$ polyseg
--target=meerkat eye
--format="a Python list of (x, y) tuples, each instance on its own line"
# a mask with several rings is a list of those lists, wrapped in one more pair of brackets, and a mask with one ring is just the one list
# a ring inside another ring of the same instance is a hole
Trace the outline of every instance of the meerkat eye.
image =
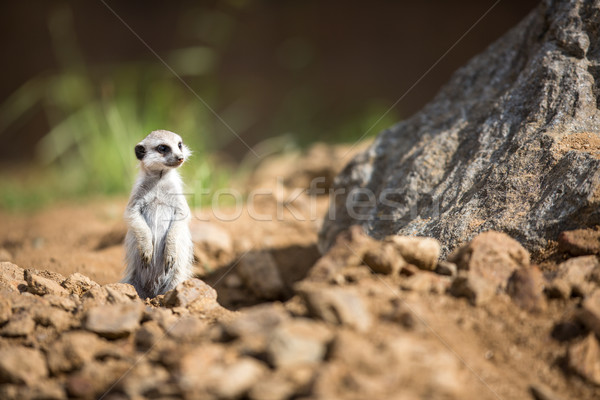
[(182, 150), (182, 142), (179, 142), (178, 145), (179, 150)]
[(169, 146), (165, 145), (160, 145), (156, 147), (156, 149), (157, 151), (162, 154), (166, 154), (170, 152), (171, 150), (171, 148)]

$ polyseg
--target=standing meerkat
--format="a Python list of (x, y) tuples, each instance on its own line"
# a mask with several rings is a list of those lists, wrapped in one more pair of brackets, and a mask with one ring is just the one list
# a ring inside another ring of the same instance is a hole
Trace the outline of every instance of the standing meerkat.
[(191, 152), (183, 143), (180, 136), (172, 132), (164, 130), (158, 130), (152, 132), (143, 140), (135, 146), (135, 154), (140, 163), (140, 171), (132, 190), (125, 214), (128, 230), (125, 241), (127, 267), (122, 281), (133, 285), (141, 298), (154, 297), (175, 288), (178, 284), (192, 276), (193, 245), (189, 228), (190, 210), (183, 193), (182, 180), (176, 169), (183, 164)]

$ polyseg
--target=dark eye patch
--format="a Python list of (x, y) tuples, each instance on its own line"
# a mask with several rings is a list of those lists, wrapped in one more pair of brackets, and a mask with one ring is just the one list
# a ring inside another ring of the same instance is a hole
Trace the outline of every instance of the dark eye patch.
[(171, 148), (169, 146), (162, 144), (158, 146), (157, 145), (156, 149), (159, 153), (163, 154), (167, 154), (167, 153), (171, 152)]
[(178, 145), (179, 150), (182, 150), (182, 142), (179, 142)]

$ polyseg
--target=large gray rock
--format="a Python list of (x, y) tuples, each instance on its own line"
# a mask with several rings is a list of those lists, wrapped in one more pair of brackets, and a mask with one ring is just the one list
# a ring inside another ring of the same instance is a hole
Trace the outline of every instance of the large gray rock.
[(600, 18), (600, 3), (590, 0), (545, 0), (518, 25), (456, 72), (433, 100), (419, 113), (381, 133), (369, 149), (355, 157), (335, 180), (336, 197), (320, 234), (320, 250), (327, 249), (341, 230), (358, 223), (372, 236), (379, 238), (392, 234), (433, 236), (442, 242), (444, 255), (480, 232), (492, 229), (508, 233), (534, 252), (543, 248), (549, 239), (556, 240), (560, 231), (600, 224), (600, 37), (598, 25)]

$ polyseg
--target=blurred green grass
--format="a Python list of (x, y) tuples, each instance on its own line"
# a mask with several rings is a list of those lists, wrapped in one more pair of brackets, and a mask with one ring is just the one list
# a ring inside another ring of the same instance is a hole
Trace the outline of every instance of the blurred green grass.
[[(193, 207), (210, 204), (212, 197), (195, 195), (207, 191), (211, 193), (228, 185), (240, 173), (235, 165), (219, 154), (219, 150), (230, 141), (238, 140), (225, 129), (221, 121), (174, 75), (158, 60), (147, 62), (122, 62), (110, 65), (86, 65), (77, 43), (70, 10), (64, 6), (49, 16), (48, 26), (53, 39), (55, 53), (60, 66), (57, 71), (32, 78), (0, 104), (0, 136), (29, 115), (41, 105), (50, 129), (37, 145), (35, 162), (24, 169), (20, 166), (0, 171), (0, 208), (11, 210), (28, 210), (66, 199), (84, 199), (89, 197), (128, 194), (135, 178), (137, 165), (133, 150), (135, 144), (152, 130), (165, 129), (179, 133), (193, 152), (192, 158), (181, 169)], [(320, 113), (317, 90), (300, 84), (274, 112), (272, 132), (266, 132), (265, 142), (281, 143), (280, 148), (268, 150), (274, 152), (308, 146), (316, 140), (332, 142), (351, 142), (361, 137), (370, 129), (368, 137), (397, 121), (397, 116), (392, 112), (381, 118), (389, 105), (367, 100), (363, 109), (341, 121), (332, 116), (332, 122), (315, 130), (314, 116)], [(168, 64), (190, 84), (207, 104), (224, 104), (216, 75), (223, 40), (211, 40), (208, 36), (204, 41), (206, 45), (176, 49), (165, 55)], [(237, 126), (248, 120), (247, 111), (233, 101), (223, 118)], [(234, 20), (227, 24), (220, 24), (221, 29), (234, 29)], [(205, 33), (201, 23), (191, 23)], [(272, 140), (275, 135), (286, 140)], [(218, 37), (227, 37), (226, 33), (220, 32)]]

